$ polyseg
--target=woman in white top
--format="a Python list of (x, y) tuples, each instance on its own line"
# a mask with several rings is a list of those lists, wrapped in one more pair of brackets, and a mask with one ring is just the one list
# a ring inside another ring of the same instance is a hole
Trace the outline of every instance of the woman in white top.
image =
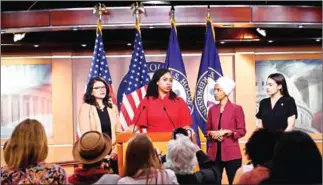
[(155, 150), (151, 141), (145, 134), (140, 134), (129, 140), (129, 143), (126, 152), (126, 156), (124, 171), (124, 176), (118, 182), (118, 184), (178, 184), (177, 179), (174, 172), (170, 170), (163, 169), (161, 162), (157, 154), (156, 150)]

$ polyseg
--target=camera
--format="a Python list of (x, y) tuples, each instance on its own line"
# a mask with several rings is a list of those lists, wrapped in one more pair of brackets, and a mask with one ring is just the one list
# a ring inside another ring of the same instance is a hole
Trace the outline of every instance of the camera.
[(192, 140), (191, 136), (192, 138), (192, 132), (193, 131), (182, 128), (177, 128), (173, 130), (173, 139), (176, 140), (176, 135), (178, 134), (182, 134), (188, 137)]

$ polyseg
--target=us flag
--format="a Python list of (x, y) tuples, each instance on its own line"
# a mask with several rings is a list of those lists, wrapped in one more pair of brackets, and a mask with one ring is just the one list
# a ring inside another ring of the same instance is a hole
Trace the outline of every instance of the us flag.
[[(112, 86), (112, 81), (109, 70), (105, 53), (104, 48), (104, 46), (102, 36), (102, 26), (101, 22), (98, 22), (97, 29), (95, 44), (92, 60), (90, 68), (90, 73), (89, 71), (87, 85), (91, 78), (96, 77), (102, 77), (107, 82), (109, 90), (109, 94), (111, 98), (112, 102), (112, 103), (116, 105), (116, 98), (115, 98)], [(77, 124), (77, 130), (76, 139), (78, 140), (81, 136), (80, 127), (79, 129), (79, 124)]]
[(150, 79), (148, 73), (147, 63), (146, 62), (141, 38), (140, 29), (138, 25), (136, 27), (134, 44), (133, 45), (133, 51), (131, 60), (128, 73), (126, 75), (125, 80), (121, 83), (127, 83), (123, 84), (124, 88), (122, 96), (122, 100), (120, 104), (120, 120), (123, 130), (126, 130), (130, 125), (135, 113), (138, 106), (146, 94), (147, 85)]
[(102, 27), (101, 23), (98, 23), (95, 44), (90, 71), (88, 78), (88, 83), (90, 79), (94, 77), (99, 77), (97, 76), (104, 78), (108, 85), (109, 86), (110, 94), (109, 94), (112, 100), (112, 103), (116, 105), (116, 98), (115, 98), (112, 86), (112, 81), (109, 70), (105, 53), (104, 48), (104, 46), (102, 36)]

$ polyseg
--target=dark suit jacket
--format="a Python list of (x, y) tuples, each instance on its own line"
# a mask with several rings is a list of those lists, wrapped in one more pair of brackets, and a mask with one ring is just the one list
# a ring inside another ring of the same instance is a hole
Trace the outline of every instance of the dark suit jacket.
[[(228, 101), (224, 108), (222, 115), (221, 122), (221, 128), (231, 130), (233, 133), (229, 136), (225, 136), (222, 142), (221, 147), (221, 151), (222, 161), (228, 161), (236, 159), (241, 159), (242, 157), (238, 141), (238, 139), (242, 137), (246, 134), (245, 123), (245, 119), (243, 110), (241, 106), (234, 104)], [(208, 132), (211, 131), (218, 130), (218, 127), (220, 115), (220, 104), (216, 104), (210, 108), (208, 114), (207, 127), (206, 131), (208, 136)], [(212, 160), (216, 160), (217, 146), (217, 141), (208, 138), (209, 145), (208, 146), (208, 155)]]

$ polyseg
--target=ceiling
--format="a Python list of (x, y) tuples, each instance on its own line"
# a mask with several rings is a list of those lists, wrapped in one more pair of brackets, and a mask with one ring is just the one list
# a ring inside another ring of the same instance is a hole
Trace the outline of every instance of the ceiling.
[[(310, 29), (300, 28), (278, 29), (276, 28), (266, 29), (267, 36), (265, 38), (257, 32), (255, 28), (216, 28), (215, 32), (218, 46), (223, 47), (252, 46), (256, 47), (269, 46), (317, 45), (321, 45), (321, 39), (318, 43), (316, 39), (321, 38), (322, 30), (318, 29)], [(1, 40), (2, 50), (3, 52), (15, 50), (17, 51), (22, 50), (51, 50), (60, 51), (69, 50), (76, 51), (93, 50), (95, 38), (95, 30), (81, 30), (77, 31), (67, 31), (45, 32), (35, 32), (27, 33), (21, 41), (13, 42), (13, 34), (1, 34)], [(104, 47), (108, 50), (126, 50), (132, 48), (131, 44), (134, 38), (134, 29), (120, 29), (116, 30), (112, 29), (105, 29), (103, 32)], [(178, 27), (177, 30), (179, 42), (182, 50), (200, 50), (203, 48), (205, 27), (191, 27)], [(170, 28), (157, 28), (151, 29), (147, 28), (142, 30), (142, 37), (144, 45), (144, 48), (166, 50), (168, 46)], [(34, 48), (34, 45), (39, 45), (39, 48)], [(274, 42), (269, 43), (270, 39)]]
[[(290, 46), (313, 45), (321, 46), (322, 29), (306, 28), (265, 28), (266, 33), (266, 37), (259, 34), (255, 28), (215, 28), (216, 39), (218, 47), (228, 48), (233, 47), (243, 47), (250, 46), (254, 47), (275, 46)], [(31, 32), (27, 33), (23, 39), (17, 42), (12, 41), (14, 36), (12, 33), (1, 34), (1, 49), (3, 53), (10, 52), (29, 51), (27, 52), (40, 51), (93, 51), (95, 36), (95, 30), (80, 30), (74, 31), (70, 30), (60, 31), (49, 31)], [(17, 2), (1, 1), (1, 11), (37, 10), (50, 9), (92, 7), (98, 2), (81, 1), (59, 2), (32, 1), (26, 2), (25, 1)], [(103, 35), (104, 45), (107, 50), (132, 50), (131, 44), (134, 38), (134, 29), (103, 29)], [(181, 50), (202, 50), (204, 42), (205, 26), (178, 26), (177, 29)], [(323, 2), (315, 1), (291, 2), (287, 1), (207, 1), (179, 2), (169, 2), (173, 5), (250, 5), (292, 5), (321, 6)], [(167, 50), (170, 28), (147, 28), (142, 28), (142, 37), (145, 49), (150, 49)], [(114, 2), (104, 1), (104, 4), (109, 7), (114, 6), (129, 6), (135, 1), (126, 1)], [(33, 45), (40, 45), (37, 48)], [(149, 3), (145, 6), (151, 6)]]
[[(78, 8), (87, 8), (92, 7), (99, 2), (104, 3), (107, 7), (132, 6), (130, 5), (136, 1), (94, 1), (96, 2), (90, 1), (1, 1), (1, 12), (11, 11), (34, 10), (55, 9)], [(164, 1), (168, 3), (167, 5), (175, 5), (173, 6), (180, 5), (271, 5), (294, 6), (322, 6), (322, 1)], [(156, 4), (156, 2), (150, 1), (142, 1), (147, 6), (153, 6), (166, 5), (164, 4)]]

